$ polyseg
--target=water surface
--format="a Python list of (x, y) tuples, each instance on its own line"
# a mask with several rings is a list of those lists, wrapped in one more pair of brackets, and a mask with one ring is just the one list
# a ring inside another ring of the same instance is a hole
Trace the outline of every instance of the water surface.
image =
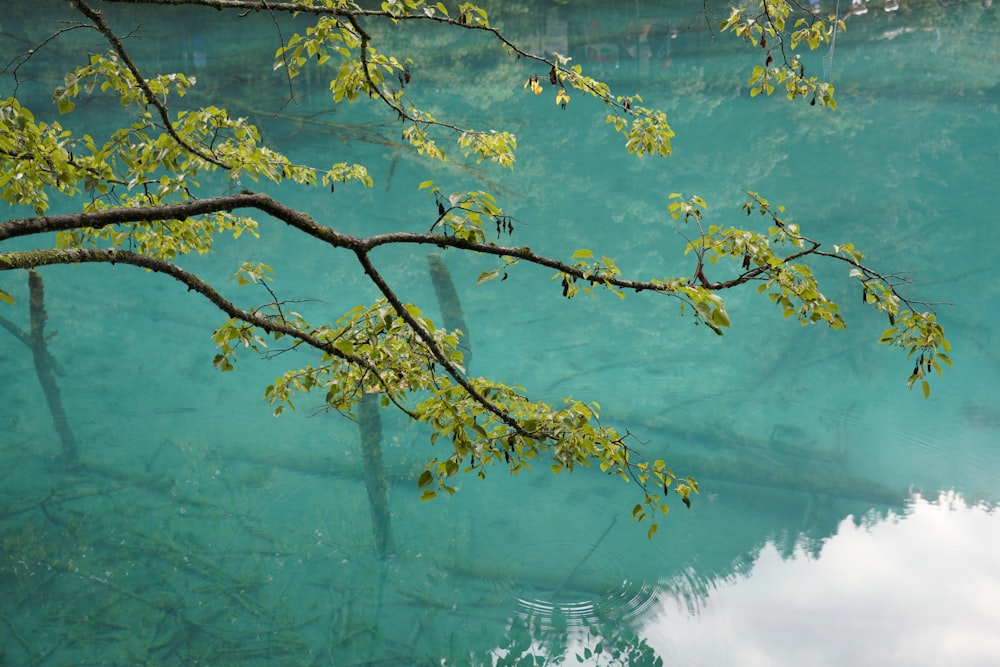
[[(65, 369), (57, 381), (86, 466), (68, 473), (26, 347), (0, 333), (2, 395), (0, 616), (6, 664), (418, 665), (571, 664), (911, 665), (996, 663), (1000, 476), (996, 281), (992, 279), (1000, 173), (998, 14), (978, 3), (915, 4), (848, 17), (848, 30), (806, 62), (837, 85), (836, 113), (780, 99), (750, 99), (744, 84), (757, 53), (708, 30), (699, 3), (620, 2), (593, 8), (536, 6), (529, 15), (497, 7), (493, 19), (533, 49), (566, 52), (615, 87), (666, 109), (677, 133), (671, 158), (636, 160), (603, 124), (603, 109), (575, 93), (567, 110), (523, 90), (527, 65), (501, 58), (487, 41), (437, 30), (371, 28), (387, 49), (415, 57), (413, 96), (437, 115), (517, 132), (520, 152), (514, 173), (460, 161), (434, 166), (399, 143), (399, 126), (370, 103), (333, 110), (320, 80), (297, 82), (294, 102), (268, 62), (280, 38), (267, 16), (236, 17), (171, 8), (103, 8), (121, 32), (143, 25), (131, 42), (143, 70), (182, 69), (199, 77), (188, 103), (218, 102), (262, 125), (265, 139), (307, 164), (364, 161), (375, 177), (373, 189), (271, 190), (324, 223), (353, 234), (426, 229), (436, 216), (434, 200), (416, 186), (431, 177), (446, 190), (490, 189), (518, 222), (512, 241), (563, 258), (582, 246), (615, 258), (622, 269), (637, 276), (688, 275), (694, 268), (666, 211), (668, 193), (699, 194), (709, 202), (709, 224), (740, 223), (745, 189), (781, 202), (809, 236), (831, 243), (855, 242), (883, 270), (912, 272), (912, 297), (954, 304), (938, 308), (955, 348), (956, 369), (934, 382), (931, 400), (906, 390), (907, 360), (875, 343), (885, 323), (861, 306), (857, 288), (837, 266), (819, 272), (850, 326), (840, 333), (787, 321), (754, 291), (727, 295), (733, 328), (721, 339), (681, 316), (672, 300), (606, 295), (565, 301), (546, 272), (519, 266), (504, 280), (473, 287), (489, 259), (444, 253), (464, 308), (478, 372), (519, 383), (539, 399), (576, 398), (601, 402), (603, 420), (636, 432), (648, 454), (700, 479), (702, 491), (688, 511), (678, 501), (652, 542), (629, 520), (636, 489), (590, 470), (554, 478), (543, 465), (528, 475), (461, 479), (455, 497), (420, 503), (415, 478), (433, 452), (423, 430), (386, 411), (382, 416), (395, 555), (377, 559), (356, 423), (321, 410), (319, 397), (276, 420), (261, 397), (265, 386), (286, 368), (310, 362), (304, 355), (239, 356), (234, 374), (213, 371), (211, 333), (225, 318), (174, 283), (129, 267), (45, 267), (50, 351)], [(376, 296), (349, 256), (331, 253), (266, 220), (261, 241), (224, 242), (213, 256), (183, 260), (249, 306), (271, 298), (225, 281), (243, 260), (266, 261), (277, 271), (276, 288), (309, 318), (331, 318)], [(54, 69), (24, 68), (17, 93), (41, 115), (70, 55), (100, 49), (96, 35), (76, 31), (42, 51)], [(375, 260), (404, 297), (438, 317), (425, 253), (386, 249)], [(6, 53), (43, 39), (52, 26), (15, 17), (2, 26)], [(60, 121), (67, 127), (116, 122), (117, 102), (97, 99)], [(26, 287), (18, 275), (2, 276), (20, 305), (3, 316), (27, 328)]]

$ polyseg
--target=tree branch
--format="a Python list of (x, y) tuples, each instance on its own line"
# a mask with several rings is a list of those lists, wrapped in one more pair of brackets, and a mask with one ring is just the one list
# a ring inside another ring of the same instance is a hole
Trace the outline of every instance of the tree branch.
[(197, 276), (167, 261), (123, 250), (74, 248), (70, 249), (48, 249), (6, 253), (0, 254), (0, 271), (33, 268), (46, 265), (88, 263), (127, 264), (170, 276), (187, 287), (189, 291), (198, 293), (231, 318), (245, 322), (271, 334), (282, 334), (301, 341), (311, 347), (348, 363), (364, 368), (378, 377), (388, 396), (403, 412), (415, 418), (414, 414), (396, 401), (388, 383), (381, 381), (381, 370), (364, 358), (344, 352), (328, 341), (283, 322), (240, 308), (224, 297), (209, 284)]
[(431, 352), (435, 359), (465, 392), (488, 411), (492, 413), (520, 435), (528, 437), (539, 437), (538, 432), (529, 432), (516, 420), (480, 393), (446, 357), (431, 335), (409, 312), (392, 289), (372, 264), (366, 252), (358, 250), (357, 257), (369, 279), (374, 283), (394, 308), (399, 316), (410, 326)]
[[(32, 58), (38, 51), (63, 34), (67, 32), (81, 28), (93, 29), (93, 26), (80, 23), (71, 25), (62, 28), (56, 31), (40, 42), (36, 44), (25, 52), (20, 53), (13, 57), (0, 72), (5, 73), (10, 72), (15, 82), (14, 90), (11, 93), (11, 97), (16, 97), (20, 86), (20, 80), (18, 76), (18, 70)], [(11, 70), (11, 65), (15, 66)]]
[(156, 109), (169, 135), (180, 145), (193, 154), (219, 167), (226, 169), (230, 167), (212, 154), (204, 151), (186, 141), (178, 134), (171, 121), (167, 107), (153, 93), (148, 84), (134, 63), (118, 37), (110, 28), (100, 12), (93, 10), (81, 0), (70, 0), (71, 5), (92, 21), (96, 27), (112, 46), (116, 52), (120, 56), (135, 80), (136, 84), (142, 89), (146, 101)]
[[(293, 2), (265, 2), (261, 0), (142, 0), (143, 4), (155, 4), (175, 6), (201, 6), (224, 10), (228, 9), (250, 11), (282, 12), (292, 14), (306, 14), (334, 16), (347, 20), (363, 40), (362, 49), (362, 60), (366, 79), (385, 103), (404, 117), (416, 122), (440, 126), (458, 131), (465, 131), (460, 128), (443, 122), (412, 118), (396, 104), (387, 99), (383, 92), (370, 81), (364, 54), (369, 38), (357, 21), (357, 17), (374, 17), (397, 21), (426, 21), (454, 26), (468, 30), (482, 31), (490, 34), (511, 53), (521, 58), (539, 63), (575, 80), (592, 95), (599, 98), (610, 107), (631, 115), (650, 116), (596, 88), (556, 61), (524, 50), (495, 27), (487, 24), (473, 23), (435, 13), (394, 14), (380, 9), (350, 9), (320, 5), (306, 5)], [(104, 0), (110, 3), (131, 4), (136, 0)], [(74, 4), (82, 0), (71, 0)]]

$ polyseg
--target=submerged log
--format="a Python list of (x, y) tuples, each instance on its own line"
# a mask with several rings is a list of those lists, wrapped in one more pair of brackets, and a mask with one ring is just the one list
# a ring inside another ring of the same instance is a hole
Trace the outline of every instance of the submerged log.
[(40, 275), (35, 270), (29, 270), (29, 306), (31, 326), (29, 336), (36, 372), (47, 402), (54, 426), (61, 439), (64, 458), (71, 465), (78, 463), (78, 453), (74, 436), (66, 417), (61, 399), (61, 395), (54, 376), (51, 357), (45, 344), (44, 328), (47, 317), (44, 305), (44, 286)]
[(395, 553), (388, 496), (388, 483), (384, 469), (381, 445), (382, 436), (378, 394), (366, 394), (362, 396), (358, 421), (360, 430), (361, 448), (365, 483), (368, 493), (377, 556), (383, 559)]
[[(360, 435), (364, 477), (369, 499), (376, 554), (383, 559), (395, 552), (388, 495), (388, 482), (385, 471), (381, 446), (382, 436), (378, 394), (364, 393), (360, 401), (358, 420)], [(471, 360), (471, 349), (468, 344), (468, 331), (461, 305), (447, 268), (438, 254), (429, 254), (428, 258), (430, 265), (430, 274), (446, 328), (459, 329), (466, 335), (462, 348), (466, 370)]]
[[(30, 349), (32, 348), (32, 340), (30, 335), (22, 330), (16, 324), (0, 316), (0, 326), (8, 330), (13, 335)], [(65, 374), (62, 366), (49, 354), (49, 363), (56, 375), (61, 376)]]
[(848, 501), (859, 502), (874, 508), (902, 507), (910, 494), (909, 490), (891, 488), (869, 479), (820, 466), (792, 466), (776, 467), (771, 462), (742, 459), (723, 459), (719, 457), (707, 457), (684, 453), (669, 454), (670, 465), (677, 469), (684, 470), (699, 480), (704, 488), (707, 480), (711, 480), (806, 494), (819, 494)]
[(471, 365), (472, 357), (471, 341), (468, 328), (459, 298), (448, 269), (439, 254), (431, 253), (428, 257), (431, 281), (438, 301), (444, 326), (449, 330), (459, 329), (464, 336), (460, 339), (459, 348), (463, 354), (463, 364), (467, 373)]

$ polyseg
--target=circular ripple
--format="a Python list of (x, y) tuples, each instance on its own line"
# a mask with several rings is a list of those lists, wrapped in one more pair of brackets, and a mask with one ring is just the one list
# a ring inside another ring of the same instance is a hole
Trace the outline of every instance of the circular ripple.
[(601, 622), (626, 620), (640, 614), (652, 605), (659, 590), (656, 585), (630, 579), (622, 562), (614, 553), (593, 545), (570, 541), (543, 541), (528, 546), (511, 554), (509, 562), (518, 564), (526, 572), (534, 573), (514, 582), (510, 590), (515, 597), (515, 613), (519, 618), (548, 627), (583, 626)]

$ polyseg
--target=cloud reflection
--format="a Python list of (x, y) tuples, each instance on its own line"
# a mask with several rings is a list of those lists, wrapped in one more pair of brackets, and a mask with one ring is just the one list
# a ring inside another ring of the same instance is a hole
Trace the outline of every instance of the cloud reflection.
[(772, 543), (763, 548), (747, 576), (718, 582), (695, 612), (684, 598), (662, 598), (639, 632), (667, 664), (756, 666), (895, 665), (941, 665), (979, 667), (1000, 665), (1000, 513), (984, 504), (969, 506), (955, 493), (945, 493), (932, 502), (915, 495), (904, 514), (857, 522), (849, 516), (815, 556), (799, 548), (791, 558), (783, 558)]

